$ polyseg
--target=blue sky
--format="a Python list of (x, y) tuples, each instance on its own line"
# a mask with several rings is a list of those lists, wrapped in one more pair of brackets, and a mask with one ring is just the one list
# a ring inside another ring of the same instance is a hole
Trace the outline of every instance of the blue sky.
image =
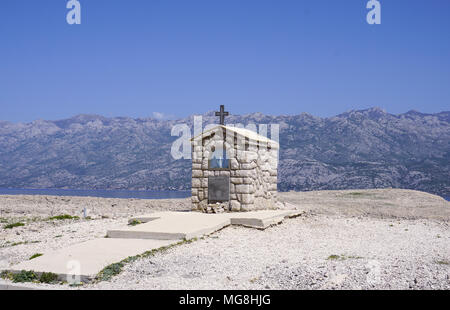
[(66, 24), (66, 0), (0, 0), (0, 120), (27, 122), (37, 119), (60, 119), (83, 113), (113, 116), (148, 117), (155, 112), (177, 117), (214, 110), (223, 103), (231, 113), (240, 114), (256, 112), (278, 115), (306, 112), (319, 116), (330, 116), (349, 110), (378, 106), (391, 113), (401, 113), (413, 109), (429, 113), (450, 110), (450, 0), (381, 0), (382, 25), (367, 25), (367, 0), (79, 0), (82, 6), (82, 25)]

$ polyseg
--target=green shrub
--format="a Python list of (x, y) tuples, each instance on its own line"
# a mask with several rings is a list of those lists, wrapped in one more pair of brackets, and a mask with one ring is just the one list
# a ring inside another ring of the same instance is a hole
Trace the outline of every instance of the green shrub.
[(40, 277), (33, 271), (29, 271), (23, 270), (21, 272), (17, 273), (12, 273), (7, 271), (3, 271), (0, 275), (1, 278), (8, 279), (16, 283), (34, 282), (45, 283), (50, 284), (59, 282), (58, 281), (58, 275), (50, 272), (46, 273), (46, 272), (42, 273)]
[(438, 264), (443, 265), (450, 265), (450, 262), (445, 260), (440, 260), (435, 262)]
[(11, 272), (7, 271), (2, 271), (0, 274), (0, 278), (5, 279), (13, 280), (12, 279), (13, 274)]
[(31, 282), (36, 281), (38, 277), (37, 276), (33, 271), (27, 271), (23, 270), (20, 272), (12, 275), (12, 281), (15, 283)]
[(365, 192), (352, 192), (344, 194), (345, 196), (356, 197), (354, 198), (359, 197), (369, 197), (373, 196), (373, 194)]
[(118, 262), (120, 263), (116, 263), (109, 265), (102, 270), (99, 277), (101, 281), (109, 281), (113, 276), (117, 275), (121, 272), (123, 267), (124, 267), (124, 263), (122, 262)]
[(351, 256), (343, 255), (331, 255), (326, 259), (329, 260), (337, 260), (342, 261), (348, 259), (362, 259), (364, 258), (360, 256), (350, 255)]
[(3, 226), (4, 229), (11, 229), (15, 227), (25, 226), (25, 224), (21, 222), (18, 222), (9, 224)]
[(54, 273), (49, 272), (47, 273), (45, 272), (41, 274), (39, 281), (42, 283), (53, 283), (57, 282), (58, 278), (58, 275)]
[(67, 214), (63, 214), (63, 215), (54, 216), (47, 219), (50, 220), (76, 220), (81, 219), (77, 216), (72, 216)]
[(37, 253), (33, 255), (28, 259), (31, 260), (35, 258), (39, 257), (43, 255), (42, 253)]
[(131, 226), (135, 226), (141, 224), (142, 224), (142, 222), (138, 220), (134, 220), (132, 221), (127, 225)]
[(0, 248), (11, 247), (21, 245), (23, 245), (35, 243), (39, 243), (41, 241), (26, 241), (16, 242), (10, 243), (12, 242), (8, 241), (7, 240), (6, 245), (2, 246), (0, 246)]

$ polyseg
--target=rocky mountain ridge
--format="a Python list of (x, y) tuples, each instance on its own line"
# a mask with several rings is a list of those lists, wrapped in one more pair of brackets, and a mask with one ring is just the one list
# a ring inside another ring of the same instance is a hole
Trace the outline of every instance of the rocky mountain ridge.
[[(387, 187), (415, 189), (450, 197), (450, 112), (428, 114), (412, 111), (397, 115), (390, 114), (378, 108), (351, 111), (327, 118), (316, 117), (309, 114), (271, 116), (260, 113), (245, 115), (232, 115), (225, 120), (229, 124), (280, 124), (280, 138), (279, 191), (363, 188), (383, 188)], [(171, 137), (171, 129), (176, 124), (187, 123), (192, 129), (194, 116), (177, 120), (160, 120), (152, 118), (105, 117), (97, 115), (79, 115), (69, 119), (53, 121), (38, 120), (30, 123), (12, 123), (0, 120), (0, 188), (55, 188), (88, 189), (179, 190), (190, 188), (190, 160), (173, 160), (170, 154), (172, 144), (178, 137)], [(203, 115), (203, 125), (218, 122), (212, 111)]]

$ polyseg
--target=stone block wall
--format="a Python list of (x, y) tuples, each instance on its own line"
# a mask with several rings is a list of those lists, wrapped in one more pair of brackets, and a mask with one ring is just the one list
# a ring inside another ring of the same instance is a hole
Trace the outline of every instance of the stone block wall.
[[(227, 153), (227, 157), (230, 161), (229, 169), (219, 169), (221, 170), (208, 169), (208, 162), (212, 153), (214, 143), (214, 139), (207, 137), (201, 137), (193, 141), (192, 146), (192, 199), (193, 209), (204, 212), (235, 212), (268, 209), (275, 209), (277, 200), (277, 186), (278, 148), (270, 148), (257, 141), (247, 141), (247, 144), (224, 142)], [(226, 203), (208, 204), (208, 176), (230, 176), (230, 201)]]

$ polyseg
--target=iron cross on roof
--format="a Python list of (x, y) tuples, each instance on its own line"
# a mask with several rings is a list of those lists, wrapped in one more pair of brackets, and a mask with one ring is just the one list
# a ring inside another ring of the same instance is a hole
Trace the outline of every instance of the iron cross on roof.
[(215, 112), (215, 116), (219, 116), (220, 118), (220, 125), (224, 125), (225, 116), (229, 116), (229, 112), (225, 112), (225, 110), (224, 105), (221, 105), (220, 108), (220, 112)]

